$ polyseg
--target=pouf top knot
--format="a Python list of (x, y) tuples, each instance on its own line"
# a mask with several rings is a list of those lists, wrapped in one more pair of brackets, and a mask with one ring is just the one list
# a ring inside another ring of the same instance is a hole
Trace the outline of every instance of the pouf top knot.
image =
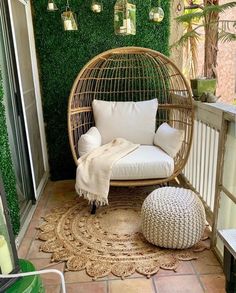
[(143, 204), (141, 215), (143, 236), (151, 243), (161, 247), (172, 248), (178, 248), (182, 249), (191, 247), (200, 240), (205, 228), (205, 211), (202, 203), (196, 194), (192, 191), (184, 188), (170, 187), (165, 187), (154, 190), (146, 199)]

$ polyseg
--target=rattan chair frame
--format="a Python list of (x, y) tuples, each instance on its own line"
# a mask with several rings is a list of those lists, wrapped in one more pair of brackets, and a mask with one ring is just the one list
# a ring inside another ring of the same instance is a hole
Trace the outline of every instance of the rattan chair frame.
[(82, 69), (75, 80), (70, 93), (68, 105), (68, 131), (71, 150), (76, 166), (79, 158), (77, 146), (79, 137), (83, 134), (87, 132), (90, 127), (94, 126), (94, 120), (91, 106), (93, 99), (101, 99), (115, 101), (130, 101), (145, 100), (157, 97), (159, 103), (156, 120), (157, 128), (161, 123), (166, 122), (176, 128), (184, 130), (184, 140), (180, 150), (174, 159), (175, 166), (173, 174), (167, 178), (162, 178), (138, 180), (112, 180), (109, 185), (116, 186), (143, 186), (166, 183), (177, 177), (185, 166), (188, 158), (192, 141), (194, 117), (194, 109), (192, 99), (192, 93), (188, 83), (182, 73), (170, 59), (157, 51), (151, 49), (139, 47), (123, 47), (106, 51), (98, 55), (89, 61)]

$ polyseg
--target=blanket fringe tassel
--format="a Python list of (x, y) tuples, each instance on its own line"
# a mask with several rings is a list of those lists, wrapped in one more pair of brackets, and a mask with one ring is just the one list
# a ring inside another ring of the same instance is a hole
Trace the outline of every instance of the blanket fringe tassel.
[[(75, 184), (75, 187), (76, 191), (79, 196), (84, 198), (88, 200), (89, 202), (89, 204), (91, 204), (95, 203), (96, 207), (107, 205), (108, 205), (108, 199), (106, 198), (101, 198), (101, 197), (97, 195), (81, 189), (77, 186)], [(97, 198), (100, 197), (99, 199)]]

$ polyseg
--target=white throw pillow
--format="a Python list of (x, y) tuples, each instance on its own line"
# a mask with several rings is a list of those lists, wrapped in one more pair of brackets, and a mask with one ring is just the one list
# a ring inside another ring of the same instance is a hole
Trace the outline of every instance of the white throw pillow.
[(92, 104), (93, 112), (96, 126), (101, 134), (102, 140), (102, 144), (106, 144), (115, 138), (120, 137), (127, 139), (127, 140), (137, 144), (153, 145), (153, 140), (155, 132), (155, 127), (156, 115), (158, 104), (157, 98), (150, 100), (138, 102), (113, 102), (98, 100), (94, 100)]
[(96, 148), (101, 146), (101, 136), (97, 128), (95, 127), (91, 127), (85, 134), (81, 135), (81, 136), (78, 142), (78, 149), (79, 155), (80, 157), (86, 154)]
[(162, 123), (158, 128), (154, 137), (154, 145), (161, 147), (167, 154), (173, 158), (174, 158), (181, 148), (184, 137), (184, 132), (183, 130), (179, 130), (170, 126), (170, 125), (166, 123)]

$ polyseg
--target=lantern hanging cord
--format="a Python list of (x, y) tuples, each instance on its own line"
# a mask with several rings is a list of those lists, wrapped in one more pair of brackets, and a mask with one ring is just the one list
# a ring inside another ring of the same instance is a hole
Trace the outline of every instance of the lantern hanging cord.
[(4, 278), (8, 279), (13, 278), (23, 277), (37, 275), (49, 273), (55, 273), (59, 275), (61, 279), (62, 291), (62, 293), (66, 293), (65, 281), (63, 273), (61, 271), (54, 269), (45, 269), (45, 270), (30, 272), (21, 273), (15, 274), (4, 275), (0, 274), (0, 278)]
[(70, 10), (69, 1), (70, 0), (67, 0), (66, 5), (66, 11)]

